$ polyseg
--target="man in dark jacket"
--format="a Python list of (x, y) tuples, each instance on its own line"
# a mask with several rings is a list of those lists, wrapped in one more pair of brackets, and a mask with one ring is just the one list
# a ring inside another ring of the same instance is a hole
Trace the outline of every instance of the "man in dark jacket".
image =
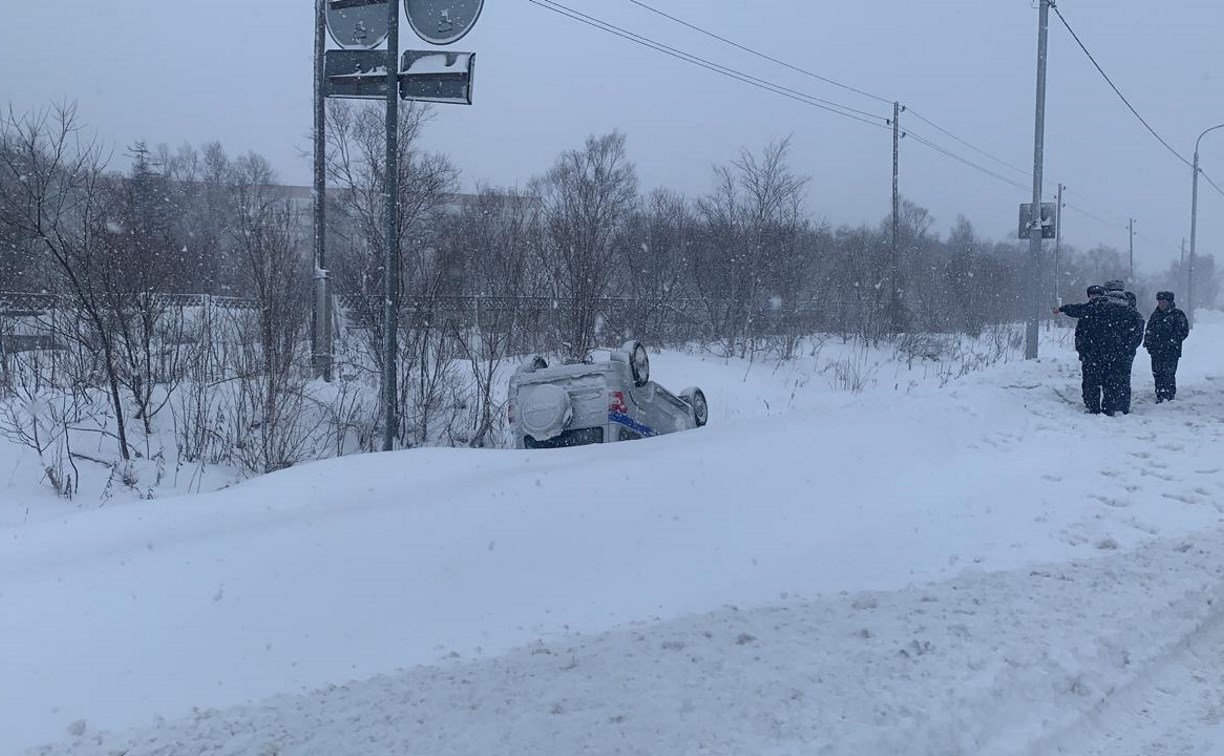
[(1118, 413), (1129, 414), (1129, 402), (1131, 371), (1135, 352), (1143, 340), (1144, 330), (1144, 319), (1130, 305), (1121, 286), (1110, 290), (1108, 283), (1106, 296), (1100, 299), (1099, 317), (1101, 358), (1103, 363), (1102, 412), (1110, 417)]
[(1176, 392), (1175, 374), (1182, 349), (1182, 342), (1188, 337), (1189, 325), (1185, 313), (1176, 307), (1173, 292), (1162, 291), (1157, 293), (1157, 307), (1148, 320), (1143, 342), (1144, 347), (1150, 352), (1157, 402), (1174, 399)]
[(1099, 301), (1105, 294), (1105, 288), (1099, 285), (1094, 285), (1087, 288), (1088, 302), (1064, 305), (1053, 309), (1054, 314), (1062, 313), (1077, 319), (1074, 337), (1076, 350), (1081, 362), (1082, 384), (1082, 397), (1088, 412), (1098, 415), (1102, 409), (1101, 403), (1104, 374), (1104, 363), (1099, 347), (1100, 338)]

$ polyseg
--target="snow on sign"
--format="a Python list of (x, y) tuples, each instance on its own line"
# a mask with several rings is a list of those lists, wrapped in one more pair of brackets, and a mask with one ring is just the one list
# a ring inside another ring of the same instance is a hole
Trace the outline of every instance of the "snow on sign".
[(357, 98), (362, 99), (386, 99), (388, 90), (387, 83), (387, 53), (380, 50), (327, 50), (324, 57), (324, 72), (323, 93), (325, 97)]
[(446, 45), (457, 41), (467, 34), (475, 23), (481, 12), (484, 0), (404, 0), (404, 7), (407, 18), (415, 33), (422, 39), (432, 44)]
[(331, 36), (338, 45), (344, 48), (371, 49), (380, 45), (387, 38), (389, 9), (386, 0), (328, 0), (325, 10), (326, 25)]
[(454, 104), (472, 104), (472, 88), (474, 69), (475, 53), (443, 51), (410, 51), (404, 51), (401, 61), (399, 80), (399, 92), (401, 99)]

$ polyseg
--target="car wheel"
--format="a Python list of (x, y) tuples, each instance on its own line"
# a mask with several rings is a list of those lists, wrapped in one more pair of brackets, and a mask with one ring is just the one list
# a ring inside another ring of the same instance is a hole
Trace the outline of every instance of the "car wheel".
[(552, 384), (539, 384), (520, 394), (518, 409), (520, 416), (519, 422), (523, 431), (538, 441), (545, 441), (562, 433), (573, 419), (572, 402), (566, 389)]
[(683, 390), (680, 395), (683, 400), (688, 403), (692, 411), (692, 416), (696, 427), (701, 427), (707, 424), (708, 418), (708, 405), (703, 392), (700, 388), (694, 387), (690, 387)]
[(532, 354), (524, 362), (520, 364), (516, 370), (520, 374), (533, 372), (544, 369), (548, 367), (547, 361), (540, 355), (536, 354)]
[(632, 378), (636, 387), (643, 387), (649, 380), (649, 357), (645, 348), (639, 341), (629, 340), (621, 347), (628, 355)]

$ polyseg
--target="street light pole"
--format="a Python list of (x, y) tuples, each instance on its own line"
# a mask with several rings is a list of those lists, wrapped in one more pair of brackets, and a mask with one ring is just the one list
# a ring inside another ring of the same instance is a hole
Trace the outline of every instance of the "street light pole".
[(1189, 266), (1187, 300), (1187, 318), (1193, 323), (1194, 304), (1193, 297), (1194, 274), (1196, 239), (1197, 206), (1199, 163), (1199, 146), (1202, 138), (1208, 133), (1217, 129), (1224, 128), (1224, 123), (1205, 129), (1196, 140), (1193, 158), (1192, 203)]

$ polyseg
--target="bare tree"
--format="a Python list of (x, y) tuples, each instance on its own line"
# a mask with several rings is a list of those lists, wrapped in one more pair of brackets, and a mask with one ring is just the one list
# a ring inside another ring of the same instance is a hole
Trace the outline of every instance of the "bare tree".
[(588, 137), (584, 150), (565, 151), (547, 174), (530, 182), (530, 191), (539, 206), (547, 236), (547, 248), (543, 250), (545, 267), (551, 272), (552, 293), (568, 316), (561, 339), (570, 357), (579, 359), (594, 345), (600, 297), (606, 294), (613, 271), (615, 235), (621, 230), (637, 200), (637, 174), (625, 151), (625, 136), (618, 131), (599, 137)]
[[(146, 442), (152, 433), (151, 419), (169, 400), (169, 396), (179, 377), (175, 360), (177, 350), (165, 351), (166, 342), (175, 341), (170, 332), (181, 331), (181, 319), (171, 314), (165, 293), (174, 291), (184, 281), (179, 253), (180, 243), (174, 231), (174, 219), (179, 215), (168, 178), (156, 171), (148, 149), (139, 141), (132, 149), (133, 167), (128, 179), (111, 181), (109, 189), (114, 195), (111, 205), (113, 209), (103, 241), (108, 263), (99, 270), (98, 286), (114, 333), (120, 378), (131, 394), (136, 407), (134, 418), (143, 420)], [(157, 393), (159, 383), (164, 390)]]
[[(336, 277), (342, 288), (363, 294), (355, 300), (359, 318), (370, 331), (371, 352), (381, 360), (383, 271), (385, 242), (385, 160), (386, 126), (382, 108), (333, 100), (328, 103), (327, 133), (329, 185), (335, 188), (335, 225), (342, 228), (340, 240), (344, 254), (336, 263)], [(434, 235), (441, 215), (457, 184), (457, 171), (446, 157), (423, 152), (419, 146), (422, 132), (433, 116), (428, 106), (412, 103), (400, 110), (398, 141), (398, 236), (401, 251), (400, 290), (409, 299), (433, 287), (425, 282), (434, 257)]]
[(943, 284), (946, 294), (940, 298), (942, 304), (941, 315), (946, 325), (975, 337), (981, 333), (985, 324), (992, 321), (986, 305), (990, 293), (982, 288), (987, 282), (979, 275), (981, 268), (979, 242), (972, 226), (965, 217), (961, 215), (949, 237), (947, 244), (948, 255), (943, 266)]
[(675, 327), (678, 321), (692, 318), (695, 314), (681, 304), (692, 293), (690, 257), (697, 233), (697, 221), (688, 203), (681, 195), (665, 190), (656, 190), (646, 197), (631, 217), (618, 239), (618, 267), (623, 285), (617, 288), (618, 293), (633, 300), (621, 317), (624, 336), (635, 336), (659, 343), (675, 338), (679, 332)]
[(110, 316), (112, 304), (107, 301), (104, 284), (110, 272), (105, 236), (116, 228), (106, 201), (111, 195), (104, 190), (106, 162), (100, 144), (86, 136), (77, 119), (75, 106), (62, 106), (19, 117), (11, 108), (0, 120), (0, 221), (14, 233), (33, 242), (35, 250), (46, 258), (87, 329), (68, 329), (62, 336), (76, 341), (96, 355), (106, 378), (114, 417), (119, 456), (126, 463), (130, 459), (116, 340)]
[(716, 167), (714, 191), (698, 201), (698, 208), (706, 223), (706, 238), (693, 255), (693, 279), (702, 297), (707, 301), (710, 317), (728, 352), (738, 351), (742, 356), (752, 350), (753, 320), (769, 307), (796, 306), (804, 286), (811, 282), (812, 264), (802, 243), (806, 223), (801, 213), (806, 179), (793, 174), (786, 163), (790, 140), (768, 145), (759, 157), (745, 150), (731, 166)]
[[(938, 241), (929, 232), (935, 221), (929, 211), (906, 198), (901, 198), (898, 224), (898, 238), (896, 242), (899, 252), (898, 281), (893, 284), (898, 296), (886, 299), (887, 319), (891, 332), (902, 333), (911, 329), (915, 311), (921, 311), (927, 321), (919, 324), (919, 329), (935, 327), (933, 311), (939, 307), (934, 300), (937, 289), (934, 281), (938, 267), (931, 258)], [(891, 214), (881, 223), (881, 232), (891, 234), (893, 223)]]
[(248, 405), (255, 415), (249, 426), (255, 430), (254, 446), (244, 445), (243, 463), (256, 472), (268, 472), (292, 465), (301, 459), (308, 438), (301, 425), (302, 390), (295, 378), (295, 363), (302, 354), (305, 323), (305, 258), (297, 231), (300, 227), (293, 206), (275, 184), (275, 174), (264, 158), (250, 153), (233, 162), (230, 187), (236, 221), (233, 233), (249, 279), (250, 293), (258, 304), (257, 354), (259, 363), (256, 371), (247, 370), (245, 378), (257, 375), (259, 387), (257, 407)]
[(528, 267), (532, 248), (537, 243), (538, 233), (529, 199), (516, 192), (486, 188), (465, 202), (455, 223), (444, 236), (442, 245), (446, 255), (461, 265), (471, 309), (466, 320), (453, 322), (453, 334), (465, 358), (469, 361), (476, 386), (473, 429), (468, 443), (473, 446), (487, 446), (496, 427), (497, 411), (494, 401), (494, 385), (499, 366), (517, 342), (531, 282)]

